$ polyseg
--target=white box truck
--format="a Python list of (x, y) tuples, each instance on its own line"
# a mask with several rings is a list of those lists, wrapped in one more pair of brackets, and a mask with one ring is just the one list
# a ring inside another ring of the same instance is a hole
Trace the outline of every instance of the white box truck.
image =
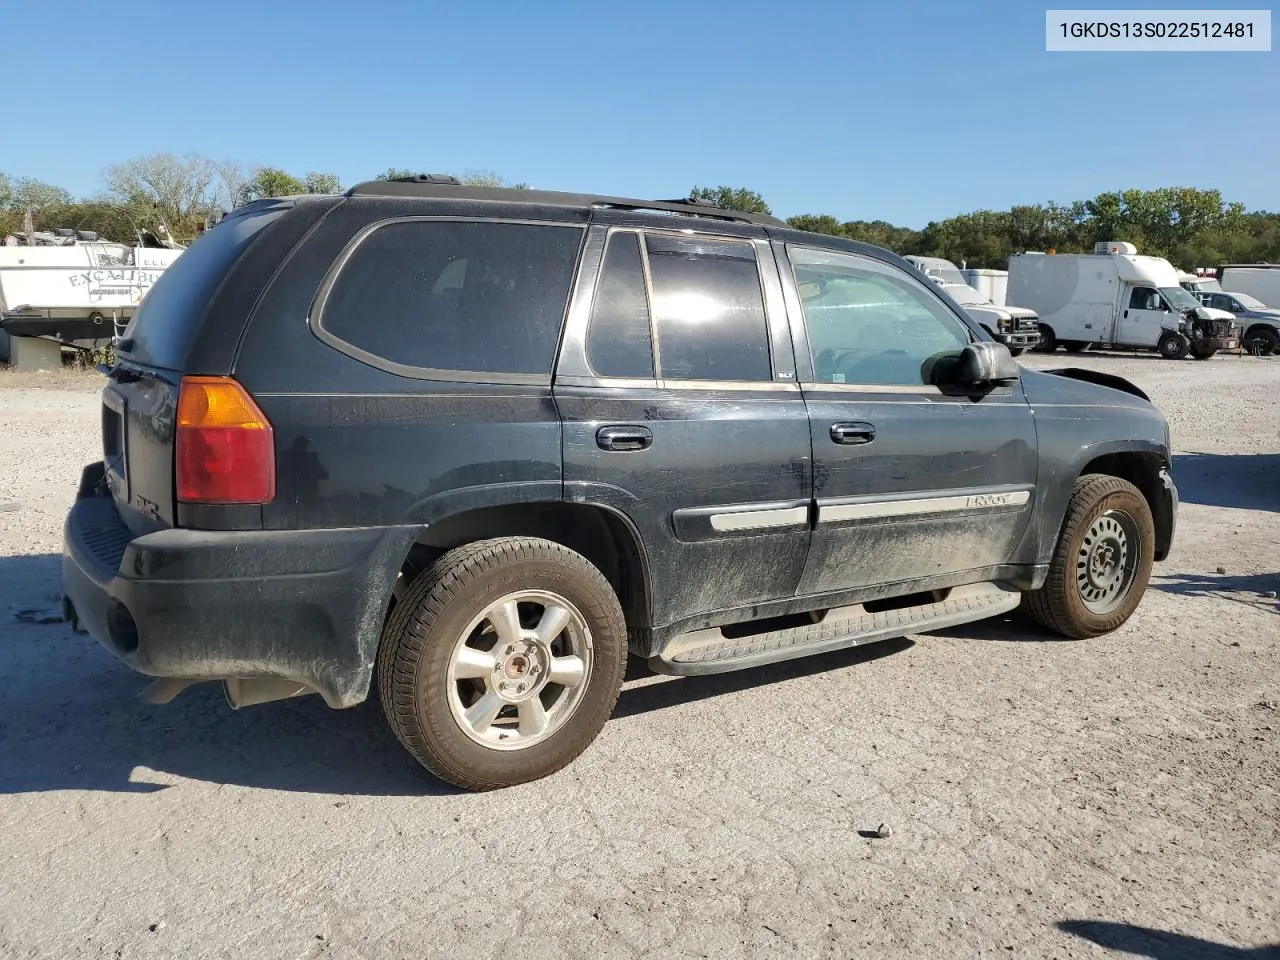
[(1178, 271), (1165, 259), (1139, 255), (1131, 243), (1108, 242), (1097, 244), (1093, 254), (1017, 253), (1010, 258), (1009, 299), (1037, 310), (1040, 318), (1041, 350), (1051, 352), (1060, 345), (1075, 353), (1091, 347), (1157, 350), (1164, 357), (1178, 360), (1190, 354), (1197, 359), (1208, 359), (1218, 351), (1238, 348), (1241, 329), (1231, 314), (1203, 306), (1179, 284)]
[(997, 306), (1005, 306), (1007, 301), (1008, 270), (1002, 270), (979, 268), (968, 268), (962, 265), (960, 273), (965, 282)]
[(957, 267), (946, 259), (911, 255), (905, 258), (940, 287), (968, 313), (996, 340), (1006, 345), (1014, 356), (1036, 347), (1040, 341), (1039, 320), (1034, 310), (1007, 304), (999, 306), (966, 282)]
[(1247, 294), (1271, 308), (1280, 308), (1280, 264), (1228, 264), (1219, 270), (1220, 281), (1223, 290)]

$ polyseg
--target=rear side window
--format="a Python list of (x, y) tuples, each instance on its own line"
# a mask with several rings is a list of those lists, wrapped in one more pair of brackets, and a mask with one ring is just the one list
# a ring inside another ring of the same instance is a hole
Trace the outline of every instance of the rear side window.
[(754, 247), (746, 242), (676, 237), (662, 234), (648, 234), (646, 240), (652, 287), (652, 306), (662, 378), (672, 380), (765, 381), (772, 379), (764, 305)]
[(408, 368), (482, 374), (550, 375), (582, 232), (581, 227), (476, 221), (408, 220), (383, 223), (362, 239), (343, 264), (325, 296), (318, 321), (318, 330), (372, 360)]
[(638, 234), (632, 232), (617, 232), (610, 237), (594, 299), (586, 343), (588, 362), (597, 376), (652, 379), (655, 375), (652, 351), (650, 319)]
[(178, 369), (182, 366), (207, 304), (223, 278), (256, 237), (285, 212), (285, 207), (232, 216), (208, 231), (172, 262), (146, 294), (122, 337), (133, 340), (127, 354), (132, 360), (162, 368)]

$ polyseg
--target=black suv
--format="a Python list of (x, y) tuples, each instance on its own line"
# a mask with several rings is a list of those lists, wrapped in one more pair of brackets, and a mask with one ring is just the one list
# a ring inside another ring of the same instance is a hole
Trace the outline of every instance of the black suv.
[(1021, 605), (1043, 625), (1073, 638), (1105, 634), (1127, 621), (1172, 541), (1177, 512), (1165, 419), (1132, 383), (1083, 370), (1025, 371), (951, 299), (893, 253), (690, 201), (656, 201), (473, 187), (426, 176), (358, 185), (343, 196), (264, 200), (244, 206), (200, 238), (156, 283), (121, 340), (102, 400), (104, 460), (86, 467), (65, 531), (64, 615), (155, 682), (149, 696), (162, 703), (194, 681), (221, 680), (233, 707), (316, 692), (335, 709), (363, 702), (376, 678), (388, 721), (407, 749), (434, 774), (474, 790), (542, 777), (573, 760), (597, 735), (617, 700), (628, 650), (662, 673), (693, 675), (738, 669), (988, 617)]

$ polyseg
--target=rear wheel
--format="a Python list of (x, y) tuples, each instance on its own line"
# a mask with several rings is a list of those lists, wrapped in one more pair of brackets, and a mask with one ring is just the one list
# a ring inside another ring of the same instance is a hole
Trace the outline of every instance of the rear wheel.
[(385, 714), (398, 739), (423, 767), (445, 780), (470, 790), (494, 789), (545, 777), (573, 761), (596, 738), (612, 711), (620, 689), (626, 660), (626, 628), (618, 600), (605, 577), (583, 557), (556, 543), (531, 538), (501, 538), (451, 550), (408, 586), (384, 629), (378, 665), (379, 688)]
[(1052, 328), (1042, 323), (1039, 326), (1039, 330), (1041, 339), (1036, 349), (1038, 352), (1051, 353), (1056, 350), (1058, 343), (1056, 336)]
[(1157, 349), (1160, 355), (1166, 359), (1179, 360), (1185, 358), (1190, 351), (1190, 343), (1186, 337), (1172, 331), (1168, 331), (1163, 334), (1158, 342)]
[(1154, 559), (1154, 525), (1149, 506), (1139, 490), (1129, 482), (1112, 476), (1090, 475), (1077, 480), (1046, 580), (1041, 589), (1024, 593), (1022, 607), (1040, 624), (1069, 638), (1082, 639), (1108, 633), (1125, 623), (1140, 603), (1148, 583)]

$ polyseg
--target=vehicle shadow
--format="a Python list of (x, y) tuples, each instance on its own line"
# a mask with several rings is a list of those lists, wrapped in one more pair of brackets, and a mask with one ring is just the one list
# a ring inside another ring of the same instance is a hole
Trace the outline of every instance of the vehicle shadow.
[(1184, 596), (1209, 597), (1228, 599), (1259, 610), (1280, 613), (1280, 604), (1275, 596), (1280, 589), (1280, 573), (1269, 573), (1235, 576), (1226, 575), (1176, 574), (1152, 578), (1150, 588)]
[(930, 631), (930, 635), (952, 639), (1015, 643), (1068, 643), (1072, 641), (1039, 625), (1017, 608), (1006, 613), (982, 620), (951, 627)]
[[(0, 557), (0, 592), (10, 609), (0, 610), (0, 795), (63, 790), (150, 793), (166, 789), (171, 776), (258, 788), (343, 795), (400, 796), (448, 795), (459, 791), (421, 770), (396, 740), (383, 718), (375, 687), (366, 703), (349, 710), (333, 710), (314, 696), (231, 710), (218, 683), (190, 687), (169, 704), (151, 705), (139, 698), (150, 682), (124, 665), (87, 635), (73, 633), (67, 624), (18, 621), (19, 610), (56, 608), (60, 558), (54, 555)], [(633, 716), (870, 661), (909, 649), (913, 641), (903, 638), (730, 674), (656, 682), (644, 661), (633, 658), (614, 717)]]
[[(680, 705), (871, 662), (884, 657), (902, 653), (915, 645), (908, 637), (899, 637), (819, 655), (795, 659), (753, 668), (703, 676), (663, 678), (659, 681), (624, 689), (613, 713), (614, 719), (633, 716)], [(626, 682), (642, 681), (657, 676), (642, 659), (634, 657), (629, 659)]]
[(1189, 936), (1147, 928), (1125, 923), (1071, 920), (1058, 923), (1059, 929), (1108, 949), (1156, 960), (1280, 960), (1280, 943), (1256, 948), (1237, 948)]
[(1182, 502), (1220, 507), (1280, 512), (1280, 454), (1220, 454), (1193, 453), (1174, 455), (1172, 473)]

